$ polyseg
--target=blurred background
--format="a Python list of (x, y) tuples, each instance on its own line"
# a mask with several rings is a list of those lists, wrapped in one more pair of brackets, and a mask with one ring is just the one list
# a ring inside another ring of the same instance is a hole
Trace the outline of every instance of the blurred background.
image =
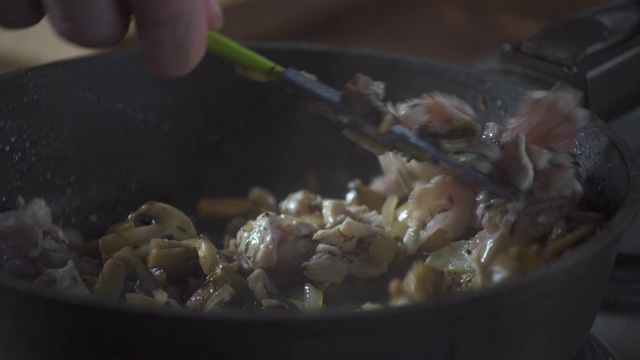
[[(549, 23), (586, 8), (610, 2), (609, 0), (348, 0), (219, 0), (227, 15), (223, 33), (242, 41), (303, 41), (373, 49), (415, 55), (459, 63), (467, 63), (481, 58), (504, 43), (509, 43), (531, 35)], [(53, 32), (46, 17), (39, 25), (25, 30), (12, 30), (0, 29), (0, 73), (63, 59), (86, 55), (101, 51), (77, 47), (62, 40)], [(136, 47), (134, 26), (120, 47)]]

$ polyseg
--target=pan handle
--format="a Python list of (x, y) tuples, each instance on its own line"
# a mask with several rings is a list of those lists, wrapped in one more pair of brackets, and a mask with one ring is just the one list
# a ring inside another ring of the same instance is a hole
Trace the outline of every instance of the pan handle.
[(640, 104), (640, 1), (628, 1), (590, 9), (559, 22), (552, 24), (530, 38), (522, 40), (516, 43), (503, 46), (499, 57), (501, 70), (519, 74), (528, 78), (535, 77), (534, 84), (563, 81), (583, 91), (585, 96), (585, 106), (602, 118), (608, 120), (633, 108)]

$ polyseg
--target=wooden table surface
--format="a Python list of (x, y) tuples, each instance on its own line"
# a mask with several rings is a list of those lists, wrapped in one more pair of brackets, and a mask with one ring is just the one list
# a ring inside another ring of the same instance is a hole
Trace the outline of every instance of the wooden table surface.
[[(238, 40), (267, 40), (312, 42), (374, 49), (423, 56), (448, 61), (464, 63), (481, 56), (503, 44), (531, 35), (549, 23), (586, 8), (609, 2), (612, 0), (540, 0), (536, 1), (520, 0), (280, 0), (220, 0), (225, 9), (226, 23), (222, 32)], [(45, 18), (38, 26), (25, 30), (0, 30), (0, 72), (93, 53), (98, 50), (81, 48), (66, 42), (58, 37)], [(122, 47), (136, 46), (135, 34), (132, 30)]]

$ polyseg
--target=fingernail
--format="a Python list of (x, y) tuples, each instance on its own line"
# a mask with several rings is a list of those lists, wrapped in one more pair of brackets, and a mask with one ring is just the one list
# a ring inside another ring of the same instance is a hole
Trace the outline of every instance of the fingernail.
[(208, 5), (210, 9), (209, 24), (210, 28), (218, 29), (222, 28), (224, 22), (224, 18), (223, 11), (220, 5), (217, 0), (207, 0)]

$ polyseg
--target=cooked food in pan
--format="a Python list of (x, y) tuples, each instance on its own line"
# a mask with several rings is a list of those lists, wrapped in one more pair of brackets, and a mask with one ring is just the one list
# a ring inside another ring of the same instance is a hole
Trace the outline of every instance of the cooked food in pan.
[(63, 231), (52, 222), (51, 213), (42, 198), (20, 203), (17, 210), (0, 214), (0, 272), (64, 292), (153, 307), (182, 308), (208, 312), (227, 308), (317, 310), (342, 307), (365, 310), (416, 303), (440, 296), (491, 286), (537, 268), (557, 258), (597, 230), (604, 217), (583, 207), (580, 175), (571, 149), (587, 115), (571, 92), (559, 90), (532, 93), (521, 105), (516, 114), (502, 125), (495, 123), (479, 124), (472, 108), (454, 96), (433, 92), (399, 103), (383, 103), (384, 85), (359, 74), (344, 87), (344, 100), (357, 108), (391, 114), (385, 121), (394, 121), (433, 141), (454, 160), (487, 175), (516, 194), (513, 199), (500, 197), (476, 185), (443, 163), (408, 160), (390, 151), (379, 156), (382, 174), (367, 184), (355, 178), (342, 199), (327, 198), (303, 189), (293, 192), (283, 199), (276, 199), (268, 190), (256, 187), (243, 199), (202, 198), (195, 211), (201, 219), (228, 221), (224, 235), (210, 239), (200, 233), (186, 214), (166, 203), (150, 202), (131, 213), (125, 221), (114, 225), (99, 239), (85, 242), (74, 231)]

